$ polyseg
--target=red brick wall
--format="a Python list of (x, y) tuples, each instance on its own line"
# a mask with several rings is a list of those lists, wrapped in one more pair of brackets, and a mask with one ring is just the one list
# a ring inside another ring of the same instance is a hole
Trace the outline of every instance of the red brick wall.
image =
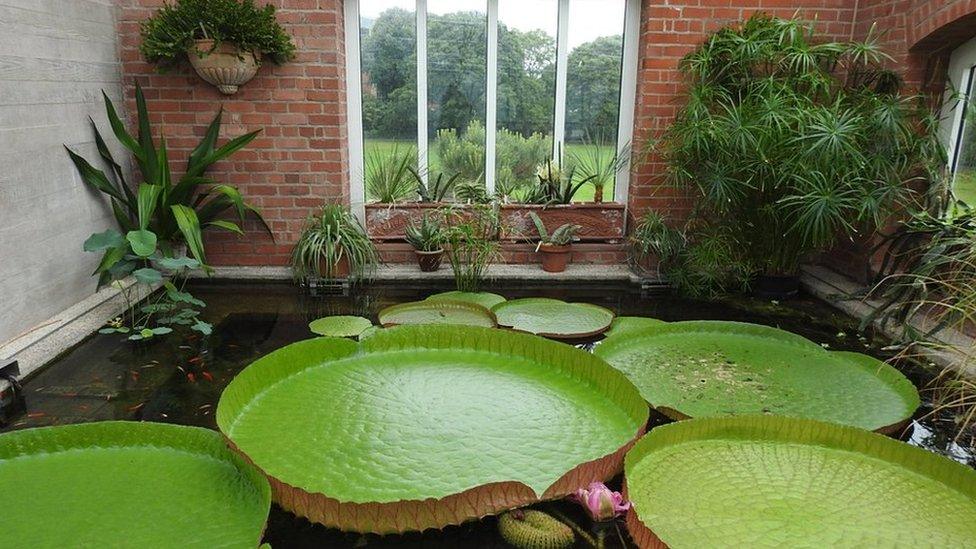
[[(272, 0), (279, 9), (279, 19), (298, 43), (298, 59), (281, 67), (267, 66), (233, 97), (224, 97), (185, 67), (171, 74), (159, 75), (138, 56), (139, 22), (150, 15), (164, 0), (119, 0), (122, 68), (128, 98), (137, 79), (145, 89), (151, 111), (177, 157), (182, 158), (195, 143), (220, 105), (225, 108), (225, 136), (232, 136), (263, 127), (263, 135), (229, 162), (214, 169), (215, 176), (239, 186), (248, 198), (263, 211), (275, 234), (275, 243), (251, 226), (246, 239), (223, 235), (208, 237), (209, 260), (216, 264), (283, 265), (306, 215), (328, 200), (347, 200), (349, 179), (346, 147), (342, 0)], [(945, 80), (939, 71), (942, 59), (951, 48), (972, 36), (976, 0), (683, 0), (644, 0), (643, 7), (635, 129), (636, 145), (659, 134), (669, 123), (679, 105), (677, 98), (683, 84), (676, 64), (713, 30), (761, 11), (788, 18), (798, 12), (802, 17), (816, 21), (820, 32), (836, 41), (865, 36), (873, 21), (885, 32), (885, 44), (911, 84), (939, 90)], [(652, 207), (681, 219), (691, 207), (690, 201), (662, 183), (663, 165), (652, 156), (635, 167), (629, 196), (632, 216)], [(587, 261), (619, 261), (621, 253), (599, 253), (580, 256)]]
[(189, 66), (161, 75), (140, 58), (139, 22), (150, 16), (164, 0), (120, 0), (119, 24), (123, 78), (129, 113), (134, 113), (134, 85), (137, 80), (143, 87), (156, 130), (166, 137), (173, 157), (180, 163), (200, 139), (207, 125), (222, 105), (224, 109), (223, 137), (230, 138), (261, 128), (263, 133), (246, 148), (212, 170), (214, 178), (238, 186), (250, 202), (261, 210), (275, 234), (275, 242), (251, 223), (246, 239), (226, 234), (207, 234), (208, 261), (217, 265), (284, 265), (306, 217), (328, 200), (347, 201), (348, 193), (342, 0), (274, 0), (280, 21), (297, 44), (297, 59), (280, 67), (268, 64), (234, 96), (225, 96), (197, 77)]

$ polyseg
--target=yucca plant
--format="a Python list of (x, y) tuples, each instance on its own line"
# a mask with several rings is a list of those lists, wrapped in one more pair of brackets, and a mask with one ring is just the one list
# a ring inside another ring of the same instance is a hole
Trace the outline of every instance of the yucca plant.
[(603, 139), (593, 140), (588, 139), (581, 152), (574, 152), (570, 154), (578, 176), (589, 181), (594, 188), (594, 202), (601, 204), (604, 200), (604, 191), (607, 186), (613, 184), (618, 174), (627, 168), (630, 162), (631, 148), (629, 144), (625, 145), (618, 151), (611, 151), (612, 143), (606, 143)]
[(932, 127), (921, 122), (926, 116), (918, 97), (898, 95), (898, 77), (882, 65), (890, 58), (881, 50), (875, 32), (857, 44), (818, 41), (812, 25), (793, 19), (778, 19), (759, 13), (741, 25), (720, 29), (679, 64), (690, 85), (682, 108), (655, 148), (663, 155), (671, 183), (691, 191), (697, 199), (695, 215), (701, 228), (714, 227), (733, 241), (742, 259), (765, 274), (794, 274), (804, 255), (883, 227), (891, 214), (918, 199), (912, 184), (925, 180), (930, 163)]
[(575, 166), (564, 170), (558, 159), (562, 157), (561, 152), (554, 158), (549, 158), (537, 168), (538, 183), (536, 187), (524, 191), (523, 198), (524, 202), (536, 204), (570, 204), (573, 198), (580, 188), (590, 183), (596, 178), (595, 174), (582, 177), (577, 177)]
[[(90, 119), (99, 155), (109, 168), (109, 176), (66, 146), (64, 146), (85, 184), (109, 197), (117, 224), (132, 246), (139, 249), (158, 248), (164, 256), (172, 256), (173, 248), (184, 243), (194, 257), (207, 269), (202, 231), (211, 228), (243, 234), (241, 225), (225, 218), (232, 215), (242, 224), (246, 217), (251, 216), (258, 220), (264, 229), (271, 232), (257, 210), (246, 202), (238, 189), (229, 185), (221, 184), (205, 175), (209, 167), (246, 146), (260, 133), (256, 131), (235, 138), (218, 147), (222, 110), (213, 119), (200, 142), (189, 155), (184, 174), (176, 182), (172, 176), (165, 138), (161, 138), (158, 148), (154, 140), (144, 96), (137, 83), (136, 96), (138, 136), (134, 137), (128, 133), (111, 100), (103, 93), (107, 116), (114, 134), (123, 147), (132, 153), (141, 176), (141, 182), (134, 188), (127, 182), (122, 167), (115, 159), (94, 122)], [(107, 278), (107, 264), (128, 253), (121, 246), (105, 250), (99, 274), (103, 281)]]
[(379, 256), (373, 244), (359, 220), (351, 214), (346, 206), (335, 204), (324, 205), (318, 215), (309, 217), (301, 235), (292, 252), (290, 261), (296, 281), (303, 282), (311, 278), (337, 279), (346, 274), (341, 272), (343, 263), (348, 262), (349, 273), (357, 278), (369, 277), (379, 263)]
[(374, 149), (366, 156), (365, 177), (365, 184), (368, 198), (377, 202), (390, 204), (402, 202), (416, 198), (417, 189), (415, 176), (416, 170), (416, 152), (410, 148), (402, 150), (397, 145), (391, 150)]

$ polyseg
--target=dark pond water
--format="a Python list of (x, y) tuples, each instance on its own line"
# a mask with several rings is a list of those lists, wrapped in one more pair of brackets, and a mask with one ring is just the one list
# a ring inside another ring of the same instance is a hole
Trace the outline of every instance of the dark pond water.
[[(205, 338), (193, 333), (178, 333), (148, 343), (132, 344), (115, 335), (92, 335), (25, 383), (27, 409), (3, 430), (112, 419), (159, 421), (215, 428), (214, 411), (222, 390), (238, 372), (259, 357), (285, 345), (309, 337), (307, 322), (326, 315), (354, 314), (373, 318), (386, 305), (423, 298), (446, 288), (414, 288), (375, 286), (343, 296), (310, 296), (288, 285), (197, 285), (192, 293), (209, 303), (204, 316), (216, 326), (212, 335)], [(779, 303), (746, 299), (722, 302), (698, 302), (657, 295), (643, 296), (630, 288), (500, 287), (490, 289), (511, 298), (541, 296), (588, 302), (611, 308), (621, 315), (648, 316), (670, 321), (700, 319), (733, 320), (765, 324), (796, 332), (833, 349), (866, 352), (884, 360), (891, 356), (871, 333), (858, 334), (856, 322), (819, 301), (806, 297)], [(377, 537), (347, 534), (312, 524), (274, 507), (265, 538), (275, 547), (502, 547), (493, 518), (422, 535)], [(910, 429), (902, 435), (903, 440), (976, 467), (976, 452), (953, 441), (952, 418), (929, 414), (931, 408), (923, 405)], [(574, 503), (560, 502), (549, 506), (586, 527), (587, 523)], [(928, 382), (931, 374), (913, 365), (899, 366), (920, 388)], [(607, 533), (607, 547), (620, 546), (616, 531)]]

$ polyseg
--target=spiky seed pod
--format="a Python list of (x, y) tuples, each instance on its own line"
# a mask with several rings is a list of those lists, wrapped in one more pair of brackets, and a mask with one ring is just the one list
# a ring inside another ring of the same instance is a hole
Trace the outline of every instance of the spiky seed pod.
[(498, 528), (501, 535), (505, 541), (519, 549), (558, 549), (570, 547), (575, 541), (574, 533), (570, 527), (549, 515), (543, 512), (534, 510), (514, 510), (503, 514), (499, 517)]

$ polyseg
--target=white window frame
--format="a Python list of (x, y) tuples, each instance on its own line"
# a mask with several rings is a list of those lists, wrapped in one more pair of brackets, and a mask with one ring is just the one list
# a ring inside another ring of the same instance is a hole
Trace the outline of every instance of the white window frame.
[[(360, 0), (344, 0), (344, 22), (349, 181), (351, 210), (361, 219), (365, 219), (364, 142), (362, 111), (362, 86)], [(618, 154), (627, 152), (633, 140), (636, 101), (640, 26), (641, 0), (625, 0), (625, 8), (617, 140)], [(491, 138), (497, 135), (497, 63), (498, 41), (498, 0), (485, 0), (487, 9), (486, 134), (486, 167), (485, 182), (489, 193), (494, 191), (495, 182), (496, 140)], [(416, 0), (417, 48), (417, 148), (419, 165), (425, 165), (428, 156), (427, 69), (427, 0)], [(569, 18), (570, 0), (558, 0), (556, 90), (553, 135), (553, 152), (562, 150), (565, 139)], [(627, 204), (630, 179), (630, 165), (616, 176), (614, 196), (616, 202)], [(425, 179), (427, 170), (421, 170)]]
[(976, 67), (976, 37), (960, 46), (951, 54), (947, 72), (947, 85), (943, 102), (942, 113), (939, 130), (942, 142), (946, 149), (948, 162), (953, 178), (957, 167), (958, 149), (963, 135), (966, 104), (973, 99), (972, 95), (976, 90), (976, 84), (973, 80)]

